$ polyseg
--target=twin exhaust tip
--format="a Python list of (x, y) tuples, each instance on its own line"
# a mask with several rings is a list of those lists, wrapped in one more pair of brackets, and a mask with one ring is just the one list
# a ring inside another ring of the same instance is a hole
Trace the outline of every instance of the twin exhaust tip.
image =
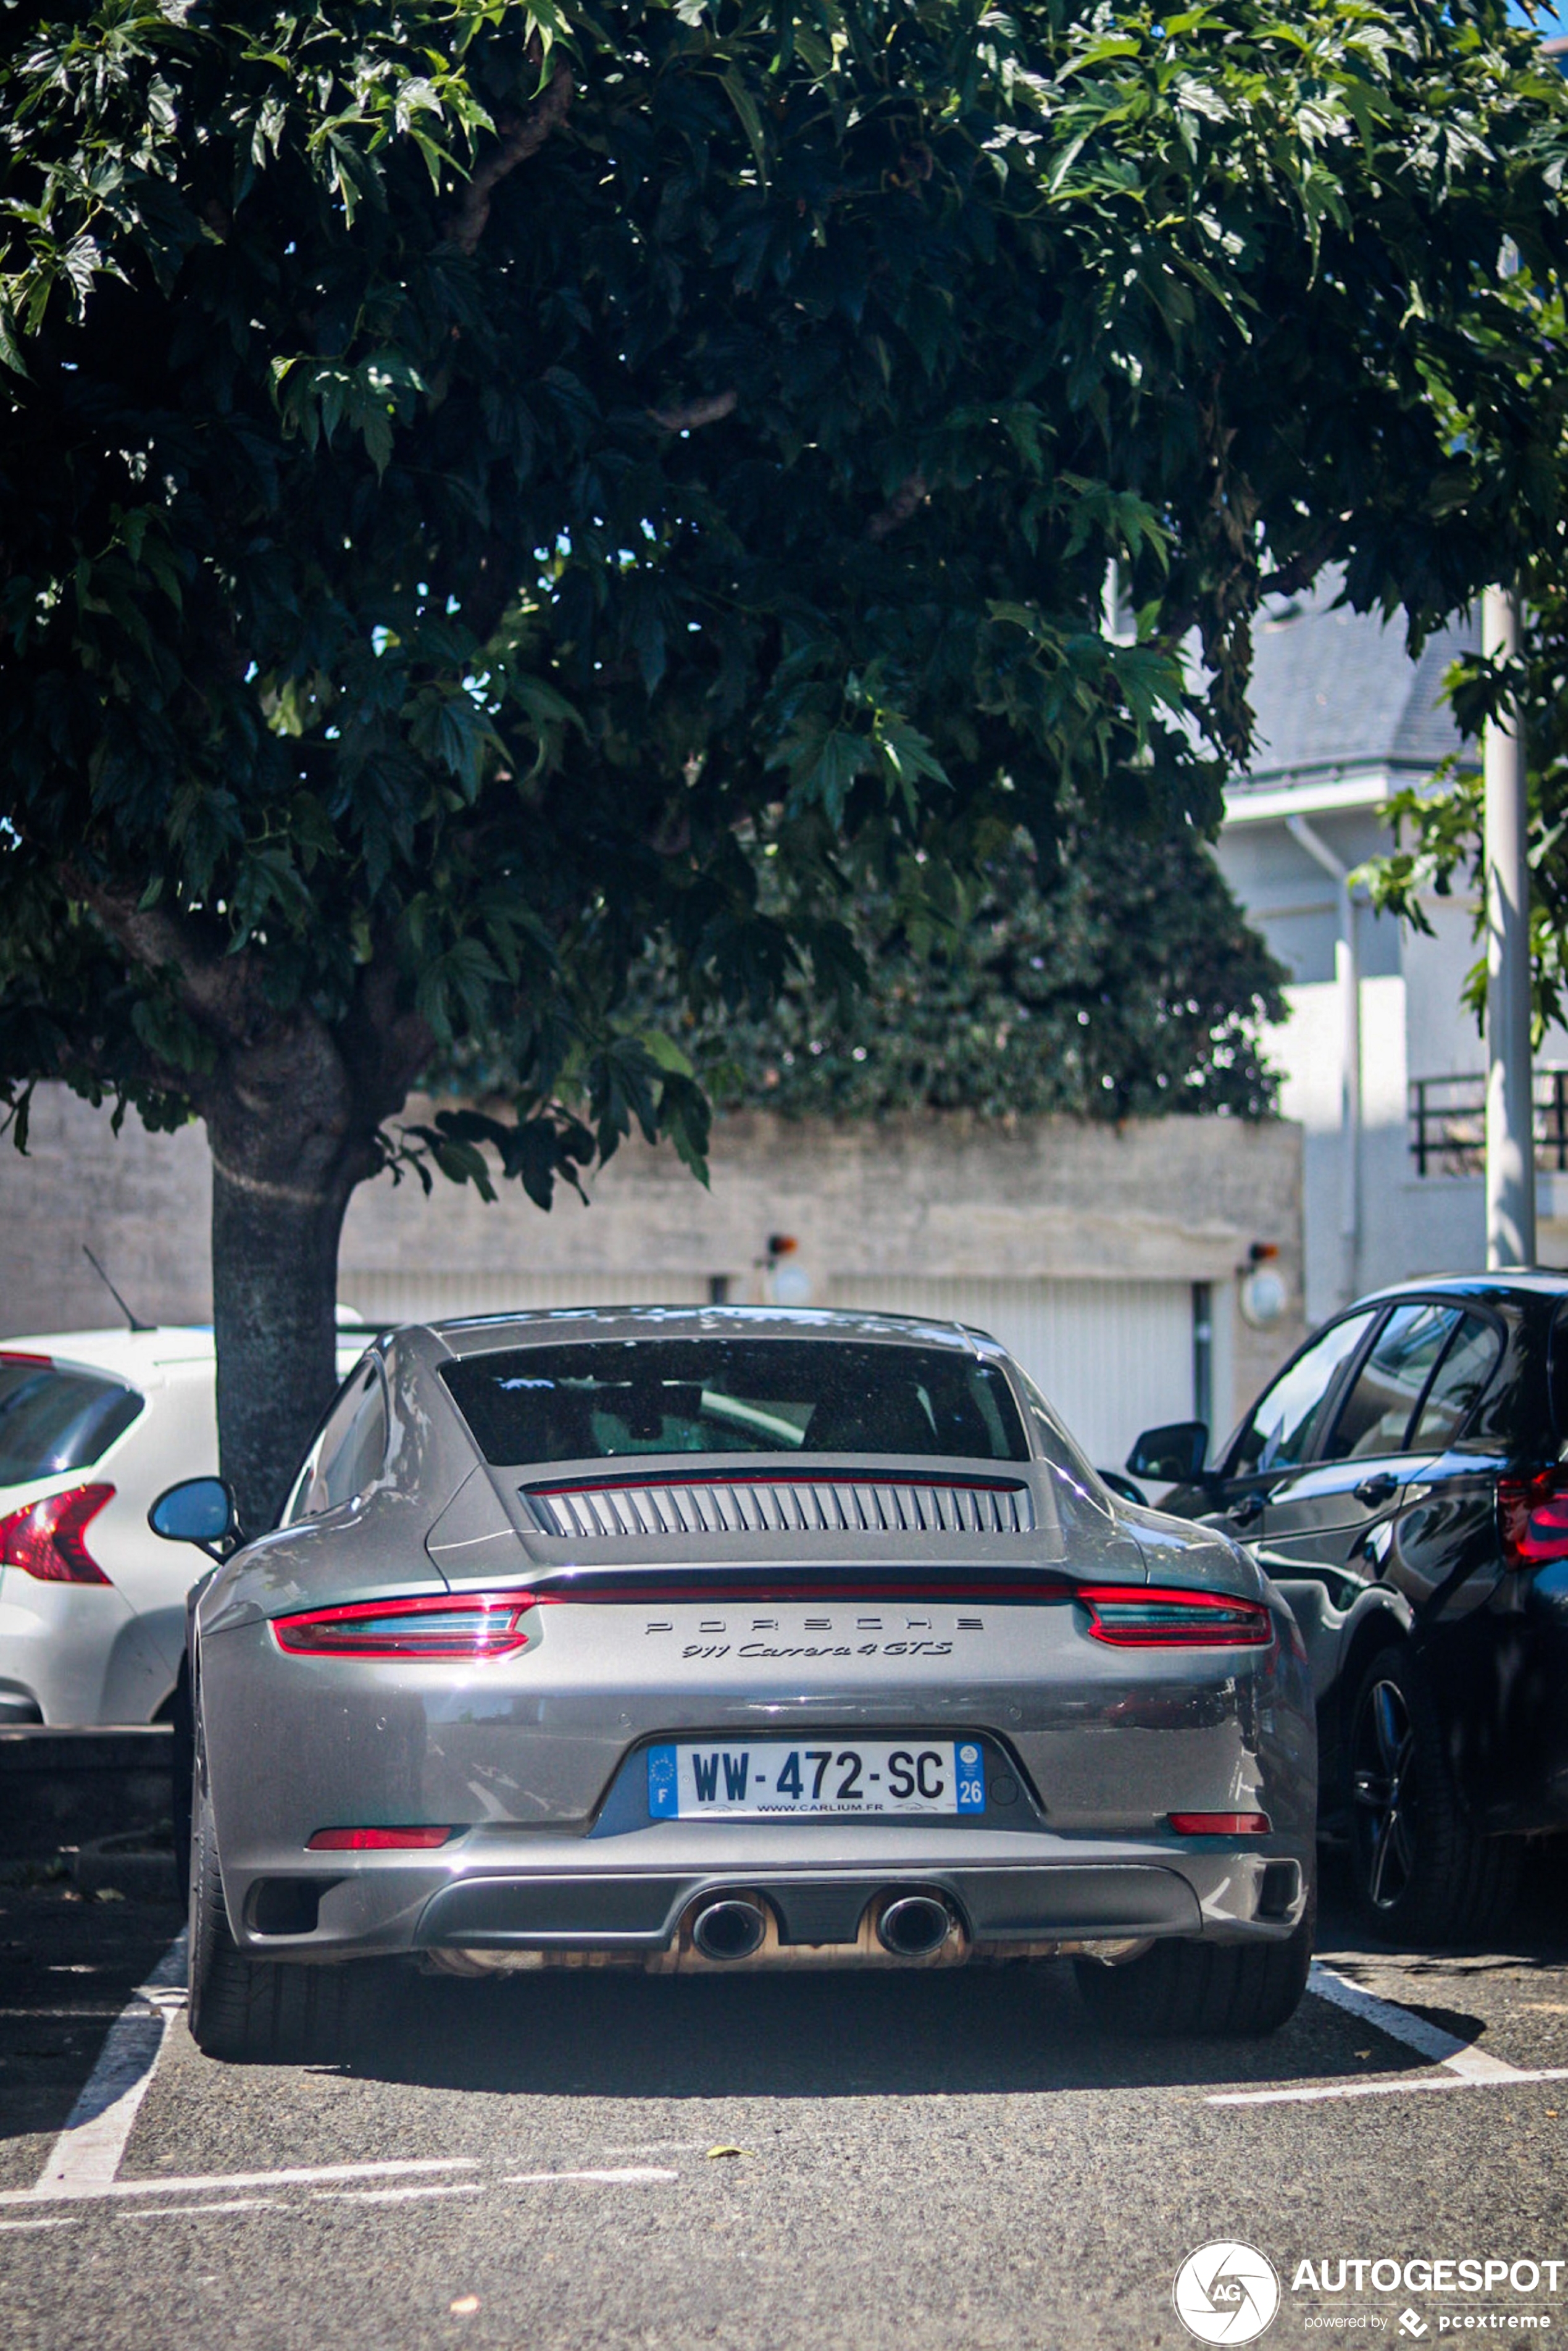
[(711, 1960), (739, 1960), (754, 1955), (766, 1938), (768, 1916), (760, 1905), (747, 1898), (736, 1896), (713, 1900), (699, 1912), (693, 1925), (693, 1939), (699, 1951)]
[(883, 1907), (877, 1920), (876, 1934), (883, 1948), (894, 1957), (912, 1959), (929, 1956), (944, 1945), (952, 1928), (952, 1917), (946, 1903), (932, 1896), (916, 1894), (897, 1898)]
[[(736, 1961), (753, 1957), (761, 1947), (768, 1933), (768, 1914), (760, 1903), (740, 1896), (713, 1899), (699, 1911), (692, 1926), (693, 1942), (705, 1958), (716, 1961)], [(876, 1937), (884, 1950), (897, 1959), (916, 1959), (933, 1955), (946, 1941), (954, 1921), (946, 1904), (932, 1895), (915, 1894), (898, 1897), (884, 1905), (876, 1920)]]

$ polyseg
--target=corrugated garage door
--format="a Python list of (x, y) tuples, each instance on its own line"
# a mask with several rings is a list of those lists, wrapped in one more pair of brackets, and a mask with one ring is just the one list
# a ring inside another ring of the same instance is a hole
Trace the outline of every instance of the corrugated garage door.
[(1194, 1416), (1192, 1286), (1188, 1282), (1134, 1280), (1117, 1282), (1063, 1280), (909, 1276), (835, 1279), (831, 1285), (831, 1304), (958, 1321), (986, 1329), (1005, 1345), (1049, 1397), (1095, 1463), (1116, 1467), (1143, 1428)]

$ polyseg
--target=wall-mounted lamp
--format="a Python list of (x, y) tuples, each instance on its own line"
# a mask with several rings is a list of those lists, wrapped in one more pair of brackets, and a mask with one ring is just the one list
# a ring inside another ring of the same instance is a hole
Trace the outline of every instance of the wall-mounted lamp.
[(1239, 1293), (1239, 1302), (1242, 1317), (1251, 1328), (1269, 1329), (1283, 1316), (1290, 1299), (1285, 1280), (1273, 1263), (1281, 1254), (1277, 1243), (1254, 1241), (1249, 1250), (1247, 1269), (1243, 1272)]

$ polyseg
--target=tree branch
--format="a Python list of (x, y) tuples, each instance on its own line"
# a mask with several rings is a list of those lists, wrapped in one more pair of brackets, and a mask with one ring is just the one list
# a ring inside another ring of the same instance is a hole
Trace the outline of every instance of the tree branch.
[(488, 221), (492, 195), (497, 186), (526, 160), (532, 156), (566, 118), (575, 90), (571, 68), (564, 63), (559, 67), (542, 95), (506, 133), (498, 148), (474, 171), (466, 184), (460, 204), (451, 217), (448, 233), (451, 241), (466, 256), (475, 253)]
[(664, 432), (674, 434), (693, 430), (721, 420), (733, 413), (737, 403), (737, 392), (733, 387), (719, 393), (672, 407), (648, 411), (651, 420)]
[(87, 906), (130, 962), (151, 973), (174, 973), (185, 1008), (226, 1043), (244, 1044), (251, 1035), (256, 1006), (252, 961), (247, 956), (214, 953), (199, 946), (185, 925), (159, 906), (146, 907), (91, 883), (75, 869), (64, 868), (61, 876), (68, 892)]
[(875, 543), (880, 543), (909, 519), (930, 497), (929, 486), (922, 474), (916, 470), (907, 476), (884, 507), (873, 517), (867, 527), (867, 536)]

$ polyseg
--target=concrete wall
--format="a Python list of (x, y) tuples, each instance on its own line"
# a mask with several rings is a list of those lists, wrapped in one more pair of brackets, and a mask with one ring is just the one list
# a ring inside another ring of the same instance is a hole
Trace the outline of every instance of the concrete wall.
[[(1069, 1288), (1082, 1310), (1112, 1284), (1121, 1303), (1157, 1289), (1169, 1302), (1194, 1282), (1212, 1285), (1216, 1310), (1214, 1417), (1225, 1424), (1301, 1334), (1301, 1134), (1297, 1126), (1178, 1117), (1110, 1128), (1056, 1119), (989, 1125), (956, 1116), (917, 1115), (881, 1123), (789, 1122), (758, 1112), (718, 1122), (707, 1192), (666, 1151), (629, 1144), (589, 1183), (591, 1207), (563, 1192), (545, 1217), (513, 1186), (489, 1207), (472, 1189), (381, 1180), (357, 1194), (344, 1228), (339, 1294), (373, 1321), (599, 1301), (699, 1302), (722, 1286), (737, 1301), (768, 1295), (768, 1238), (784, 1233), (797, 1239), (782, 1295), (847, 1303), (891, 1280)], [(208, 1170), (201, 1130), (149, 1137), (132, 1116), (116, 1142), (105, 1116), (56, 1089), (40, 1093), (30, 1157), (0, 1152), (0, 1334), (112, 1323), (115, 1311), (80, 1254), (84, 1240), (95, 1249), (134, 1309), (149, 1320), (209, 1320)], [(1273, 1246), (1291, 1301), (1283, 1321), (1260, 1332), (1236, 1313), (1237, 1279), (1256, 1242)]]
[(107, 1327), (120, 1321), (113, 1302), (82, 1252), (91, 1249), (132, 1310), (145, 1322), (206, 1322), (211, 1321), (210, 1166), (204, 1130), (193, 1124), (172, 1134), (150, 1135), (132, 1112), (115, 1139), (108, 1111), (96, 1111), (61, 1086), (47, 1086), (35, 1095), (28, 1154), (21, 1156), (7, 1138), (0, 1139), (0, 1335)]

